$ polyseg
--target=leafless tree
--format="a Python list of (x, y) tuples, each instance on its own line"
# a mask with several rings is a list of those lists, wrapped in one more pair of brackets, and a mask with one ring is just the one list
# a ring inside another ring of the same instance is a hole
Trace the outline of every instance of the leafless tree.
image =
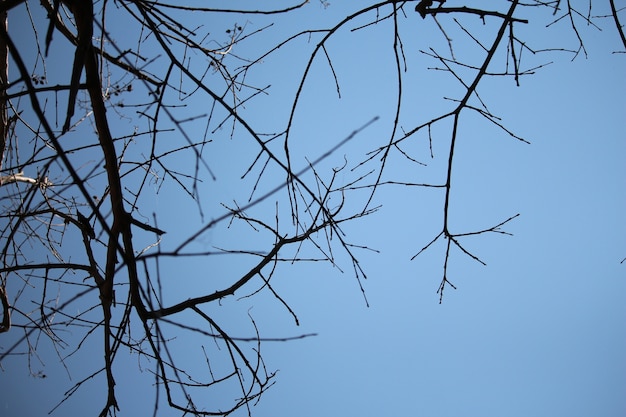
[[(514, 213), (481, 230), (457, 231), (451, 225), (454, 164), (462, 114), (476, 114), (521, 144), (528, 140), (509, 130), (481, 98), (479, 85), (488, 77), (506, 77), (516, 84), (546, 64), (526, 57), (557, 52), (574, 57), (587, 53), (580, 27), (604, 26), (616, 31), (626, 49), (620, 14), (612, 0), (605, 16), (592, 14), (591, 1), (516, 1), (481, 2), (388, 0), (360, 7), (328, 27), (304, 18), (310, 8), (332, 7), (329, 3), (304, 1), (271, 9), (215, 8), (212, 2), (114, 1), (44, 0), (38, 3), (21, 0), (1, 0), (0, 5), (0, 205), (0, 295), (2, 311), (0, 364), (19, 355), (34, 356), (39, 348), (55, 350), (64, 364), (81, 376), (60, 403), (80, 394), (84, 383), (96, 378), (104, 384), (99, 415), (115, 415), (119, 409), (115, 364), (121, 354), (134, 354), (153, 375), (155, 399), (151, 407), (155, 416), (163, 395), (170, 407), (194, 415), (226, 415), (240, 408), (248, 409), (274, 382), (275, 374), (263, 360), (262, 347), (267, 340), (284, 341), (309, 335), (303, 334), (265, 339), (246, 303), (269, 295), (298, 323), (297, 313), (274, 286), (275, 278), (297, 263), (326, 262), (340, 269), (349, 266), (367, 304), (360, 257), (371, 250), (368, 242), (352, 242), (343, 229), (345, 223), (359, 221), (380, 209), (379, 189), (396, 186), (441, 189), (441, 230), (434, 236), (416, 236), (416, 257), (442, 239), (446, 244), (439, 295), (453, 285), (447, 270), (456, 253), (484, 263), (462, 243), (466, 237), (492, 233), (507, 234), (505, 226), (519, 215)], [(331, 50), (336, 37), (366, 31), (390, 32), (394, 72), (385, 75), (395, 98), (395, 116), (386, 127), (386, 136), (370, 146), (368, 155), (353, 155), (338, 167), (325, 162), (370, 127), (377, 118), (364, 118), (361, 126), (338, 126), (332, 144), (305, 161), (293, 156), (296, 120), (308, 116), (301, 106), (302, 96), (319, 64), (331, 73), (339, 97), (343, 93)], [(421, 54), (435, 71), (442, 71), (463, 88), (440, 114), (406, 112), (405, 95), (420, 94), (406, 88), (407, 48), (417, 48), (403, 33), (409, 27), (422, 27)], [(287, 73), (297, 85), (284, 107), (268, 109), (260, 99), (273, 92), (256, 73), (295, 43), (304, 41), (306, 58)], [(387, 174), (392, 158), (419, 165), (421, 157), (433, 158), (432, 141), (448, 143), (440, 182), (391, 178)], [(519, 28), (534, 24), (530, 17), (556, 25), (566, 22), (576, 47), (540, 51), (517, 35)], [(89, 344), (99, 344), (99, 362), (77, 371), (71, 361)], [(178, 346), (191, 336), (205, 340), (191, 349), (197, 360), (193, 366)], [(430, 154), (420, 155), (409, 149), (416, 142), (430, 144)], [(471, 51), (458, 51), (455, 38), (473, 43)], [(243, 317), (239, 327), (227, 326), (225, 317)], [(217, 402), (206, 400), (209, 390), (224, 393)], [(259, 127), (259, 114), (274, 121)], [(292, 30), (294, 20), (311, 27)], [(171, 200), (160, 209), (159, 197)]]

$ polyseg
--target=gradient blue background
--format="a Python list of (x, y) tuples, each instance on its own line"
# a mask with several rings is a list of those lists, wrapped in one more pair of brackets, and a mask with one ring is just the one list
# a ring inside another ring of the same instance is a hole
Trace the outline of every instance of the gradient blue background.
[[(584, 26), (581, 30), (589, 58), (561, 51), (527, 58), (531, 63), (555, 62), (522, 79), (519, 89), (510, 78), (486, 79), (478, 89), (484, 101), (504, 125), (533, 144), (522, 144), (469, 112), (463, 113), (454, 169), (451, 223), (456, 233), (489, 227), (517, 213), (522, 214), (503, 228), (514, 237), (490, 234), (464, 240), (465, 246), (488, 265), (484, 267), (457, 252), (451, 258), (448, 275), (458, 289), (447, 288), (442, 305), (436, 292), (441, 277), (445, 248), (440, 241), (413, 261), (409, 260), (441, 230), (442, 189), (395, 187), (381, 188), (374, 202), (384, 206), (377, 214), (343, 226), (351, 242), (377, 249), (381, 253), (359, 252), (369, 279), (362, 281), (370, 307), (366, 306), (348, 262), (342, 273), (327, 264), (309, 263), (282, 269), (273, 284), (297, 314), (301, 324), (297, 328), (286, 310), (270, 297), (259, 297), (251, 311), (264, 337), (275, 337), (318, 332), (318, 336), (286, 343), (266, 343), (263, 348), (266, 367), (279, 370), (276, 383), (253, 409), (254, 416), (533, 416), (626, 416), (626, 262), (620, 263), (626, 256), (626, 139), (625, 134), (626, 56), (621, 53), (616, 30), (608, 21), (602, 32)], [(367, 151), (387, 141), (395, 105), (392, 23), (386, 21), (365, 31), (340, 32), (328, 48), (343, 96), (339, 101), (328, 65), (321, 56), (306, 84), (292, 136), (292, 161), (301, 167), (314, 158), (376, 115), (381, 118), (319, 167), (341, 166), (345, 155), (353, 167)], [(403, 127), (407, 130), (452, 107), (442, 96), (458, 98), (463, 91), (451, 75), (425, 69), (437, 64), (417, 51), (433, 43), (443, 55), (446, 50), (433, 22), (411, 15), (401, 21), (409, 72), (405, 73)], [(33, 369), (45, 372), (47, 379), (28, 377), (24, 358), (3, 362), (0, 377), (0, 416), (44, 416), (73, 384), (53, 352), (37, 350), (44, 366), (34, 361)], [(291, 98), (312, 45), (301, 39), (250, 73), (250, 83), (271, 84), (270, 95), (250, 104), (251, 122), (268, 130), (285, 124), (289, 108), (283, 103)], [(388, 176), (420, 182), (443, 182), (449, 135), (445, 123), (433, 129), (435, 159), (430, 159), (425, 137), (412, 148), (429, 167), (407, 167), (400, 157), (392, 162)], [(241, 47), (266, 49), (271, 43), (306, 27), (328, 27), (357, 8), (345, 2), (334, 2), (325, 10), (314, 2), (272, 31)], [(138, 367), (137, 359), (120, 357), (118, 367), (119, 416), (140, 416), (153, 402), (153, 388), (122, 377), (124, 367)], [(518, 35), (538, 47), (576, 47), (576, 39), (564, 22), (547, 32), (541, 25), (518, 29)], [(86, 410), (99, 410), (105, 398), (97, 380), (58, 410), (56, 415), (85, 415)], [(99, 344), (87, 344), (81, 360), (102, 360)], [(180, 210), (167, 195), (156, 198), (155, 210)], [(22, 13), (10, 19), (12, 33), (30, 29)], [(458, 36), (454, 48), (459, 55), (471, 54), (471, 42)], [(265, 18), (252, 16), (246, 24), (249, 30), (263, 26)], [(228, 170), (231, 160), (213, 161), (215, 171)], [(197, 266), (182, 262), (176, 267), (181, 274)], [(492, 67), (502, 69), (504, 55), (498, 55)], [(161, 406), (159, 416), (180, 415)], [(375, 18), (372, 14), (352, 24), (352, 28)], [(204, 22), (228, 28), (232, 22)]]

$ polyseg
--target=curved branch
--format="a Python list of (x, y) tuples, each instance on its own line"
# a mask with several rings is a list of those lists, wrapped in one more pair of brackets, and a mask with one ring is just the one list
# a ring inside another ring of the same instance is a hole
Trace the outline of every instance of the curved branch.
[(614, 0), (609, 0), (610, 2), (611, 10), (615, 23), (617, 29), (623, 44), (623, 45), (626, 50), (626, 37), (624, 33), (623, 28), (619, 20), (616, 8), (615, 7)]

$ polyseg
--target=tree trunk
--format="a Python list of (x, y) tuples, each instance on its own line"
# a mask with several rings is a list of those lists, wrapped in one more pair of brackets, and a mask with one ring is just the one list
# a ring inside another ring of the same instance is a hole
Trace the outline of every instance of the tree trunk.
[[(3, 38), (0, 38), (0, 171), (2, 170), (4, 155), (8, 133), (7, 106), (5, 97), (6, 87), (8, 83), (8, 48)], [(0, 279), (0, 301), (2, 305), (3, 314), (2, 319), (2, 323), (0, 323), (0, 333), (7, 332), (10, 328), (10, 306), (6, 292), (4, 279)], [(7, 11), (0, 12), (0, 23), (7, 31)]]

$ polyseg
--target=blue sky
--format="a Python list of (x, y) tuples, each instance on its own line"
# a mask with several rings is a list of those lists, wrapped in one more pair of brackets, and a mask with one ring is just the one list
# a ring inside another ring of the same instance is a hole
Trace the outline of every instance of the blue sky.
[[(367, 308), (349, 261), (338, 253), (339, 268), (316, 261), (281, 268), (273, 279), (274, 287), (296, 312), (301, 326), (296, 326), (288, 311), (268, 294), (212, 308), (211, 312), (240, 336), (251, 334), (248, 308), (264, 337), (277, 337), (313, 333), (317, 336), (285, 343), (268, 343), (262, 346), (266, 368), (279, 370), (275, 384), (252, 410), (255, 416), (622, 416), (626, 414), (626, 281), (626, 230), (624, 106), (626, 62), (613, 27), (608, 23), (603, 32), (581, 27), (589, 58), (561, 52), (525, 56), (526, 68), (555, 61), (533, 75), (523, 77), (519, 88), (510, 77), (488, 79), (478, 88), (482, 98), (508, 129), (532, 143), (526, 145), (468, 111), (462, 114), (453, 177), (450, 223), (456, 234), (488, 228), (520, 212), (520, 216), (503, 227), (514, 236), (488, 234), (462, 239), (464, 246), (488, 265), (483, 266), (457, 251), (452, 254), (447, 274), (458, 289), (447, 288), (442, 305), (436, 292), (441, 279), (445, 248), (441, 240), (411, 262), (411, 258), (441, 231), (443, 189), (394, 186), (379, 189), (373, 204), (383, 206), (378, 212), (343, 226), (350, 242), (380, 251), (356, 250), (368, 278), (362, 281), (369, 304)], [(332, 73), (321, 55), (305, 85), (291, 134), (292, 163), (301, 168), (376, 115), (379, 119), (317, 167), (327, 180), (333, 167), (358, 165), (369, 151), (388, 141), (396, 104), (391, 21), (359, 31), (342, 30), (327, 47), (343, 96), (338, 100)], [(464, 90), (448, 73), (428, 69), (438, 64), (421, 52), (431, 45), (444, 55), (447, 46), (431, 20), (422, 20), (407, 7), (408, 17), (400, 19), (408, 71), (403, 76), (403, 109), (399, 125), (407, 131), (454, 107), (452, 102), (441, 97), (459, 98)], [(75, 382), (88, 374), (90, 360), (102, 358), (98, 340), (89, 339), (81, 352), (72, 357), (75, 364), (85, 364), (85, 375), (73, 370), (71, 382), (52, 351), (38, 350), (45, 367), (33, 360), (33, 369), (44, 369), (47, 379), (30, 378), (24, 368), (25, 358), (2, 362), (0, 411), (7, 416), (43, 416)], [(268, 96), (258, 96), (241, 111), (260, 129), (272, 133), (284, 128), (290, 112), (284, 101), (292, 99), (308, 55), (319, 38), (301, 38), (265, 60), (246, 80), (261, 87), (271, 83)], [(256, 151), (243, 135), (230, 138), (227, 126), (213, 135), (220, 152), (206, 156), (220, 181), (200, 191), (208, 217), (220, 212), (218, 202), (246, 201), (250, 191), (235, 181), (252, 161)], [(450, 122), (433, 125), (433, 159), (424, 131), (406, 143), (406, 150), (427, 166), (406, 162), (395, 153), (384, 178), (430, 183), (442, 183), (449, 142)], [(163, 276), (174, 277), (165, 301), (182, 300), (205, 288), (202, 271), (209, 269), (224, 281), (251, 260), (223, 256), (203, 262), (187, 261), (164, 266)], [(353, 11), (353, 6), (333, 2), (326, 10), (313, 3), (289, 19), (241, 46), (240, 55), (257, 55), (274, 41), (309, 26), (328, 27)], [(148, 364), (131, 355), (118, 358), (120, 415), (144, 415), (154, 401)], [(196, 227), (199, 216), (194, 205), (184, 206), (172, 183), (165, 182), (157, 195), (147, 199), (150, 209), (163, 214), (159, 226), (169, 231), (163, 247), (172, 249)], [(193, 244), (193, 248), (234, 247), (262, 251), (263, 237), (236, 223), (231, 229), (217, 228)], [(577, 44), (564, 22), (542, 33), (544, 24), (515, 30), (536, 49)], [(99, 410), (104, 398), (96, 380), (57, 411), (60, 416)], [(472, 57), (477, 47), (457, 30), (454, 34), (456, 54)], [(178, 339), (171, 343), (193, 358), (207, 340)], [(285, 179), (269, 170), (259, 190), (268, 190)], [(274, 201), (256, 207), (254, 212), (274, 216)], [(264, 26), (264, 18), (254, 16), (246, 24), (246, 31)], [(504, 54), (495, 57), (492, 70), (503, 70)], [(340, 181), (348, 182), (360, 173), (344, 170)], [(348, 207), (358, 207), (364, 197), (356, 192)], [(116, 130), (131, 129), (133, 122), (116, 121)], [(374, 20), (373, 12), (347, 29)], [(190, 102), (191, 111), (202, 111), (200, 102)], [(280, 212), (288, 213), (286, 200), (281, 197)], [(184, 167), (187, 160), (174, 160), (170, 162)], [(17, 34), (21, 24), (11, 20)], [(471, 28), (476, 19), (464, 19)], [(230, 26), (222, 21), (207, 24)], [(309, 246), (302, 253), (316, 253)]]

